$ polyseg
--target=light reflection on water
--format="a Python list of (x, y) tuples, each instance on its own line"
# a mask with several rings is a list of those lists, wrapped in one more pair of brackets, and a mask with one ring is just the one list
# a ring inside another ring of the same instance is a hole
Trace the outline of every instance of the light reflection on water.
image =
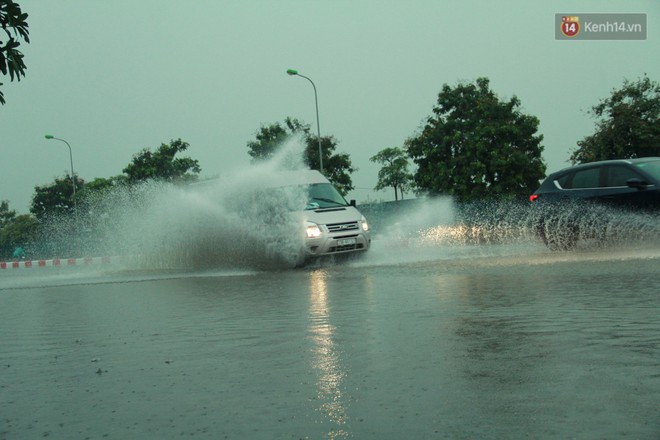
[(334, 340), (335, 327), (331, 324), (328, 300), (328, 290), (326, 280), (327, 272), (323, 270), (315, 270), (309, 274), (310, 286), (310, 332), (313, 343), (314, 360), (313, 365), (318, 374), (317, 386), (318, 390), (317, 397), (320, 403), (319, 410), (323, 415), (328, 417), (335, 425), (327, 434), (330, 439), (348, 438), (350, 434), (345, 430), (346, 420), (346, 403), (343, 398), (342, 389), (342, 382), (347, 373), (341, 363), (339, 353)]
[[(139, 267), (44, 268), (0, 273), (0, 415), (0, 438), (170, 438), (195, 435), (239, 439), (306, 438), (658, 438), (657, 402), (660, 398), (657, 279), (660, 250), (657, 239), (600, 247), (577, 247), (573, 252), (554, 252), (505, 222), (495, 228), (455, 226), (451, 206), (427, 204), (374, 234), (373, 246), (364, 258), (344, 264), (321, 263), (303, 270), (285, 270), (264, 252), (263, 241), (272, 231), (262, 231), (250, 240), (237, 240), (246, 221), (231, 216), (227, 206), (174, 190), (153, 199), (152, 211), (140, 206), (125, 212), (128, 234), (110, 236), (149, 252)], [(232, 193), (222, 186), (217, 195)]]
[(381, 265), (349, 264), (302, 270), (274, 271), (231, 276), (196, 273), (161, 279), (117, 276), (117, 282), (85, 283), (46, 288), (0, 289), (0, 321), (6, 334), (0, 341), (0, 439), (29, 438), (150, 438), (200, 437), (241, 439), (304, 438), (358, 439), (403, 438), (658, 438), (657, 405), (660, 389), (657, 367), (659, 349), (657, 274), (658, 251), (640, 259), (630, 252), (573, 253), (571, 257), (550, 259), (546, 253), (514, 257), (503, 250), (496, 256)]

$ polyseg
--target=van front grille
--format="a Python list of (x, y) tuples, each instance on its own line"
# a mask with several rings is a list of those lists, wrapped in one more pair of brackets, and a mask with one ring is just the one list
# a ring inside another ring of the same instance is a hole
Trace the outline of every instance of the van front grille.
[(354, 222), (339, 223), (327, 224), (326, 226), (331, 233), (350, 231), (356, 230), (360, 229), (357, 221), (352, 221)]

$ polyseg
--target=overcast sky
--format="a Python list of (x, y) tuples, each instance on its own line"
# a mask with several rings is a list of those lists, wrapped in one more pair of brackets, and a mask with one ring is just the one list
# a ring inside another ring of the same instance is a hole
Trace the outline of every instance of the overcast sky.
[[(523, 112), (539, 117), (548, 172), (564, 167), (578, 140), (594, 132), (594, 120), (585, 112), (628, 79), (634, 80), (646, 73), (652, 80), (660, 80), (660, 3), (656, 0), (567, 1), (381, 0), (200, 0), (196, 1), (144, 0), (17, 0), (29, 17), (30, 43), (22, 45), (28, 75), (18, 83), (0, 76), (7, 104), (0, 108), (0, 200), (9, 200), (10, 208), (26, 214), (36, 185), (47, 184), (71, 170), (67, 145), (43, 137), (48, 133), (67, 140), (72, 147), (75, 173), (85, 180), (118, 175), (137, 152), (180, 137), (192, 145), (186, 154), (199, 161), (203, 176), (216, 176), (250, 163), (246, 145), (261, 126), (295, 117), (316, 127), (313, 89), (306, 79), (285, 75), (290, 67), (313, 79), (318, 88), (321, 135), (334, 135), (339, 142), (337, 151), (349, 153), (359, 171), (352, 175), (356, 190), (348, 196), (359, 201), (393, 200), (393, 191), (373, 192), (379, 167), (368, 160), (382, 148), (402, 146), (405, 139), (415, 134), (431, 112), (443, 84), (455, 85), (488, 76), (493, 91), (506, 101), (514, 94), (521, 100)], [(647, 41), (555, 41), (555, 13), (591, 13), (595, 12), (624, 12), (647, 13), (648, 35)]]

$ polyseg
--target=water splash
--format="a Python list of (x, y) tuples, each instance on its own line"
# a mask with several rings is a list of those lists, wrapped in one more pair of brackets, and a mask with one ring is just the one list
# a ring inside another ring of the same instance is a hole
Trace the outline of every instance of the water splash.
[[(140, 269), (265, 269), (291, 267), (296, 262), (302, 238), (298, 233), (299, 223), (289, 214), (304, 207), (305, 197), (298, 189), (275, 194), (261, 191), (278, 171), (303, 169), (304, 140), (294, 136), (286, 141), (271, 160), (252, 165), (212, 180), (184, 187), (152, 182), (143, 185), (117, 188), (97, 195), (78, 208), (76, 216), (53, 219), (46, 226), (41, 251), (44, 258), (53, 257), (117, 255), (130, 256)], [(371, 223), (373, 238), (372, 248), (358, 264), (387, 264), (468, 258), (476, 256), (496, 257), (545, 253), (601, 250), (608, 252), (617, 247), (660, 249), (660, 218), (658, 214), (624, 213), (600, 205), (585, 211), (581, 205), (564, 204), (559, 210), (517, 202), (483, 202), (459, 204), (447, 197), (409, 200), (358, 207)]]
[(627, 212), (603, 206), (591, 206), (587, 209), (582, 203), (564, 204), (559, 208), (512, 201), (486, 201), (458, 204), (447, 197), (405, 201), (362, 208), (369, 219), (375, 215), (379, 220), (374, 223), (374, 243), (369, 255), (369, 264), (391, 264), (441, 260), (460, 260), (478, 258), (503, 259), (532, 257), (546, 261), (548, 255), (553, 254), (552, 262), (559, 258), (571, 258), (571, 255), (598, 252), (609, 255), (614, 251), (627, 255), (629, 250), (636, 250), (632, 254), (644, 255), (647, 249), (655, 255), (660, 248), (660, 215), (651, 213)]
[(250, 166), (212, 180), (181, 187), (161, 182), (149, 182), (139, 185), (117, 187), (91, 197), (78, 207), (76, 215), (50, 219), (44, 229), (41, 252), (50, 255), (60, 255), (67, 252), (89, 255), (123, 255), (131, 257), (137, 267), (145, 269), (193, 269), (222, 267), (227, 268), (252, 268), (290, 266), (302, 244), (302, 237), (297, 233), (299, 225), (289, 213), (304, 208), (305, 197), (301, 189), (281, 192), (276, 197), (261, 191), (273, 175), (282, 170), (303, 169), (304, 143), (300, 137), (291, 137), (281, 145), (272, 160)]

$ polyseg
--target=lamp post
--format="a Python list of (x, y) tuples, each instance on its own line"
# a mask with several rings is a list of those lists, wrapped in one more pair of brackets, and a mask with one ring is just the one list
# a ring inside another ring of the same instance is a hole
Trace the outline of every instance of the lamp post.
[(320, 129), (319, 118), (318, 104), (317, 91), (314, 82), (309, 78), (303, 75), (299, 74), (297, 70), (293, 69), (288, 69), (287, 74), (291, 76), (299, 76), (308, 80), (312, 85), (314, 90), (316, 110), (317, 128), (318, 145), (319, 153), (319, 171), (323, 174), (323, 163), (321, 143)]
[(53, 139), (54, 140), (58, 140), (63, 142), (68, 146), (70, 155), (71, 173), (71, 178), (73, 190), (73, 195), (74, 203), (75, 205), (76, 184), (75, 186), (74, 170), (73, 166), (72, 151), (71, 147), (67, 141), (63, 139), (55, 137), (52, 135), (48, 134), (44, 137), (49, 140)]

